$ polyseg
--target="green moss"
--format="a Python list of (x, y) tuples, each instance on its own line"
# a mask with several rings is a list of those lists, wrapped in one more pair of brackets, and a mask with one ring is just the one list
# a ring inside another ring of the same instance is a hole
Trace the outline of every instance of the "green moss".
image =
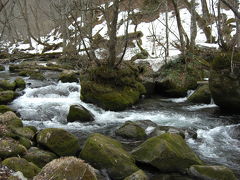
[(14, 90), (16, 85), (15, 82), (12, 82), (12, 83), (6, 80), (0, 80), (0, 89), (5, 90), (3, 91), (10, 90)]
[(0, 105), (0, 113), (4, 113), (8, 111), (13, 111), (11, 108), (5, 105)]
[(226, 52), (228, 53), (223, 52), (225, 53), (220, 53), (216, 56), (214, 58), (212, 63), (212, 67), (214, 70), (229, 69), (231, 68), (231, 60), (233, 60), (233, 62), (240, 62), (240, 53), (236, 53), (232, 54), (232, 52)]
[(145, 171), (139, 170), (138, 171), (129, 176), (124, 179), (125, 180), (148, 180), (149, 179), (148, 176), (143, 172)]
[(48, 163), (55, 159), (57, 159), (57, 157), (54, 153), (39, 149), (40, 148), (33, 147), (32, 148), (31, 147), (25, 155), (24, 154), (24, 159), (26, 159), (26, 160), (35, 164), (39, 167), (41, 168), (45, 166)]
[(202, 164), (202, 162), (197, 156), (189, 147), (181, 136), (174, 134), (166, 133), (159, 136), (153, 137), (149, 139), (142, 144), (134, 150), (133, 150), (132, 154), (136, 159), (137, 161), (145, 163), (148, 163), (157, 168), (161, 171), (166, 172), (176, 172), (176, 171), (180, 172), (184, 171), (192, 165), (195, 164)]
[(39, 80), (44, 80), (45, 79), (44, 75), (40, 72), (31, 70), (22, 70), (24, 71), (20, 71), (19, 74), (21, 76), (28, 76), (32, 79)]
[(8, 157), (14, 156), (21, 155), (25, 153), (26, 153), (26, 148), (18, 143), (18, 142), (10, 138), (3, 138), (5, 139), (0, 139), (0, 158), (3, 158), (4, 159)]
[(38, 130), (35, 126), (24, 126), (29, 129), (30, 129), (36, 134)]
[(1, 163), (11, 169), (13, 169), (15, 171), (21, 171), (25, 177), (30, 178), (32, 178), (40, 172), (40, 168), (35, 165), (36, 164), (31, 163), (26, 160), (22, 158), (13, 157), (11, 158), (6, 159)]
[(14, 112), (9, 111), (1, 115), (0, 116), (0, 124), (5, 125), (9, 127), (23, 127), (23, 125), (22, 120), (18, 118)]
[(26, 85), (25, 81), (21, 78), (16, 78), (18, 79), (15, 79), (16, 88), (23, 89), (25, 89)]
[(79, 143), (78, 142), (78, 138), (72, 134), (63, 129), (53, 128), (48, 128), (39, 132), (39, 133), (37, 136), (37, 142), (43, 146), (47, 147), (47, 148), (55, 153), (60, 156), (67, 156), (76, 155), (76, 154), (80, 149)]
[(193, 165), (192, 167), (191, 165), (190, 171), (192, 175), (200, 178), (207, 179), (225, 180), (237, 180), (237, 179), (234, 174), (229, 168), (222, 166), (209, 166)]
[(13, 101), (16, 96), (15, 92), (13, 91), (4, 91), (0, 92), (0, 104), (7, 104)]
[(211, 96), (210, 92), (209, 87), (208, 85), (204, 85), (200, 87), (189, 97), (188, 96), (188, 101), (194, 103), (202, 103), (209, 104), (211, 101)]
[(101, 169), (105, 168), (113, 179), (122, 179), (130, 175), (138, 170), (138, 169), (134, 163), (134, 160), (129, 153), (128, 153), (123, 149), (121, 144), (117, 141), (113, 139), (97, 133), (95, 133), (90, 136), (87, 140), (80, 154), (80, 157), (90, 163), (94, 166)]
[(136, 139), (140, 140), (146, 138), (147, 136), (144, 129), (139, 126), (136, 123), (129, 121), (125, 123), (124, 124), (124, 125), (120, 127), (120, 128), (115, 131), (117, 132), (115, 132), (117, 136), (120, 136), (124, 138)]

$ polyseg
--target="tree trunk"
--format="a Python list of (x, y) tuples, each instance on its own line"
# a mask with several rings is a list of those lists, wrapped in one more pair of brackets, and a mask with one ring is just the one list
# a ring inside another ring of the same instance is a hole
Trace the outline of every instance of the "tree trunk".
[(197, 30), (196, 17), (196, 12), (195, 14), (196, 10), (196, 4), (195, 0), (191, 0), (192, 11), (191, 14), (191, 26), (190, 30), (191, 34), (190, 45), (190, 49), (193, 50), (195, 46), (195, 43), (197, 34)]

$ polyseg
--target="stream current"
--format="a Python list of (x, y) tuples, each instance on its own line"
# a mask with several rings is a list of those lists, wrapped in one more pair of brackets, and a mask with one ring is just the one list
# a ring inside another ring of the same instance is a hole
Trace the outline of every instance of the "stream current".
[[(63, 83), (50, 80), (46, 81), (38, 81), (25, 78), (26, 82), (28, 83), (28, 87), (24, 90), (23, 94), (12, 102), (11, 107), (17, 111), (21, 116), (25, 125), (33, 125), (40, 129), (52, 127), (57, 128), (63, 128), (79, 136), (83, 136), (87, 137), (88, 133), (99, 132), (108, 135), (112, 135), (117, 127), (126, 121), (147, 120), (151, 120), (159, 125), (179, 127), (180, 128), (188, 128), (197, 132), (198, 136), (196, 140), (189, 138), (185, 139), (189, 145), (200, 157), (206, 163), (224, 165), (234, 170), (238, 177), (240, 177), (240, 115), (226, 114), (222, 113), (215, 104), (205, 105), (207, 104), (196, 105), (185, 102), (187, 98), (169, 99), (163, 98), (158, 96), (150, 98), (143, 99), (136, 105), (124, 111), (120, 112), (106, 111), (94, 105), (85, 103), (80, 100), (80, 94), (81, 88), (78, 83)], [(81, 104), (95, 115), (95, 121), (90, 123), (80, 123), (78, 122), (68, 123), (66, 119), (70, 105)], [(8, 78), (9, 79), (17, 77), (13, 75), (9, 76), (7, 71), (0, 73), (0, 79)]]

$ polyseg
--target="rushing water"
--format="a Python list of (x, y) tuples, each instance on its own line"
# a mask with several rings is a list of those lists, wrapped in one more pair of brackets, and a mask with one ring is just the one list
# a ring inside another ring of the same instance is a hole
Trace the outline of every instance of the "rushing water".
[[(81, 131), (84, 135), (94, 132), (113, 133), (117, 126), (129, 120), (133, 121), (140, 120), (150, 120), (160, 125), (165, 125), (179, 127), (189, 128), (197, 131), (198, 135), (198, 140), (187, 139), (187, 143), (193, 148), (206, 163), (215, 164), (222, 164), (227, 166), (234, 170), (239, 176), (240, 172), (239, 168), (240, 160), (240, 115), (225, 115), (219, 112), (219, 110), (215, 104), (205, 105), (193, 105), (185, 102), (187, 98), (173, 99), (165, 99), (160, 97), (156, 97), (142, 100), (139, 104), (123, 112), (118, 112), (106, 111), (91, 104), (86, 104), (80, 100), (80, 85), (76, 83), (66, 83), (56, 82), (49, 80), (44, 82), (32, 80), (25, 78), (30, 85), (24, 90), (24, 94), (15, 100), (11, 105), (15, 110), (19, 112), (26, 125), (34, 125), (40, 129), (48, 127), (55, 127), (64, 128), (76, 133)], [(95, 117), (95, 121), (90, 123), (78, 123), (80, 122), (67, 123), (66, 117), (68, 113), (70, 105), (81, 104), (93, 113)], [(1, 77), (5, 77), (6, 72), (1, 72)]]

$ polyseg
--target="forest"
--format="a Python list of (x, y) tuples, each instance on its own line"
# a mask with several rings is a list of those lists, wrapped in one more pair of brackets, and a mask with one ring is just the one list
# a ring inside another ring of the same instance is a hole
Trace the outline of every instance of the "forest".
[(0, 0), (0, 180), (207, 180), (240, 180), (240, 25), (240, 0), (40, 0)]

